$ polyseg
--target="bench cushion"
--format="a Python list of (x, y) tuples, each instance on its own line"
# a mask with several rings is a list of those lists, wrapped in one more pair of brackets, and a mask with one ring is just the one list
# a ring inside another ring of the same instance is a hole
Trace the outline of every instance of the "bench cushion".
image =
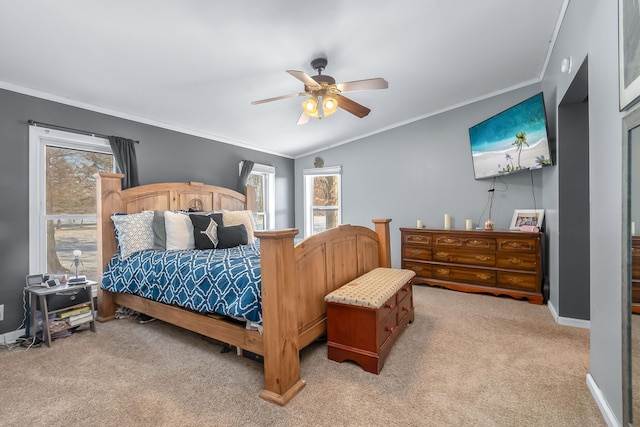
[(413, 270), (386, 268), (377, 268), (357, 278), (332, 292), (325, 297), (325, 302), (335, 302), (344, 304), (362, 306), (378, 309), (415, 275)]

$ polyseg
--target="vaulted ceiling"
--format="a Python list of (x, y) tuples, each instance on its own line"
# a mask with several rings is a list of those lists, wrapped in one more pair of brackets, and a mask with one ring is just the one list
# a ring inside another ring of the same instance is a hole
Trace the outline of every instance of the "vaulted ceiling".
[[(423, 0), (369, 1), (325, 0), (321, 2), (235, 0), (231, 1), (183, 0), (90, 1), (82, 0), (0, 0), (0, 87), (199, 136), (293, 158), (402, 125), (480, 99), (540, 81), (558, 27), (568, 0)], [(297, 70), (316, 75), (309, 62), (316, 57), (328, 57), (328, 65), (324, 72), (340, 82), (382, 77), (390, 83), (388, 89), (344, 93), (351, 99), (371, 109), (370, 114), (362, 119), (342, 110), (329, 117), (297, 126), (304, 97), (294, 97), (254, 106), (251, 101), (304, 91), (304, 84), (284, 70)]]

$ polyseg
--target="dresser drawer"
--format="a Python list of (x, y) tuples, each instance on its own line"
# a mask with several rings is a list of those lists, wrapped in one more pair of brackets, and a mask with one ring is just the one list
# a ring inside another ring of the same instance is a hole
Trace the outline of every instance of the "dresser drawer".
[(420, 245), (431, 246), (432, 242), (432, 235), (424, 233), (403, 233), (403, 243), (407, 244)]
[[(62, 309), (76, 305), (89, 302), (91, 297), (91, 287), (87, 287), (68, 291), (61, 291), (54, 294), (50, 294), (45, 296), (47, 304), (47, 310), (50, 312)], [(37, 310), (41, 310), (40, 303), (40, 297), (36, 301), (36, 306)]]
[(474, 248), (480, 249), (495, 250), (495, 239), (491, 238), (477, 237), (470, 237), (458, 236), (451, 234), (436, 234), (434, 237), (434, 245), (444, 247)]
[(382, 316), (378, 317), (381, 319), (378, 325), (378, 343), (380, 343), (380, 347), (384, 346), (385, 341), (387, 340), (398, 326), (398, 320), (397, 316), (398, 310), (396, 306), (395, 309), (387, 316), (383, 318)]
[(446, 262), (462, 264), (488, 266), (494, 266), (496, 263), (496, 257), (494, 252), (468, 251), (446, 248), (435, 248), (433, 255), (433, 260), (442, 262)]
[(497, 240), (497, 247), (498, 251), (513, 251), (524, 252), (537, 253), (537, 238), (522, 238), (520, 237), (516, 239), (502, 238), (495, 239)]
[(410, 288), (406, 293), (401, 290), (398, 296), (398, 303), (397, 324), (402, 325), (405, 317), (413, 310), (412, 295)]
[(497, 286), (510, 289), (517, 289), (529, 291), (538, 291), (540, 284), (538, 280), (538, 276), (534, 274), (515, 273), (507, 272), (498, 272), (497, 281)]
[(423, 260), (427, 261), (432, 260), (432, 248), (408, 247), (404, 247), (402, 254), (403, 258), (408, 259), (412, 259)]
[(496, 281), (496, 272), (491, 270), (474, 269), (454, 267), (434, 266), (433, 269), (433, 278), (476, 284), (489, 285), (495, 285)]
[(428, 278), (432, 278), (432, 266), (429, 264), (424, 264), (416, 262), (406, 261), (403, 260), (402, 265), (402, 269), (409, 269), (414, 271), (418, 277)]
[(530, 253), (497, 253), (497, 267), (511, 269), (533, 271), (537, 271), (537, 258), (536, 254)]
[(632, 284), (632, 302), (635, 303), (640, 303), (640, 282), (633, 281)]

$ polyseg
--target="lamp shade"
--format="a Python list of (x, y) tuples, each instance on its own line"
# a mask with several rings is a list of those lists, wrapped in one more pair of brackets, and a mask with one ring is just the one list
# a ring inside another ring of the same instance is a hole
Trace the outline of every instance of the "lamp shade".
[(303, 110), (306, 114), (312, 117), (318, 117), (318, 102), (317, 98), (313, 97), (311, 97), (307, 99), (302, 103)]
[(337, 99), (331, 96), (324, 96), (322, 101), (323, 109), (323, 115), (326, 117), (336, 112), (338, 105)]

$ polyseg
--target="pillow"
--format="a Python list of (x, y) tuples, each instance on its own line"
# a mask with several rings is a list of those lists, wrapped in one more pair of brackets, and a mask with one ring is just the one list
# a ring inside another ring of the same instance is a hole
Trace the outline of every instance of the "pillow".
[(239, 225), (231, 226), (221, 226), (217, 228), (218, 236), (219, 241), (217, 245), (217, 249), (223, 249), (235, 247), (240, 245), (244, 245), (248, 243), (248, 235), (247, 230), (243, 223)]
[(128, 258), (132, 253), (140, 251), (154, 248), (154, 238), (152, 225), (154, 214), (151, 210), (133, 214), (115, 214), (110, 217), (114, 225), (116, 237), (120, 251), (120, 255), (122, 259)]
[(166, 239), (166, 250), (186, 250), (195, 249), (195, 243), (192, 223), (188, 215), (181, 213), (177, 213), (169, 211), (165, 211), (164, 215), (165, 219)]
[(223, 223), (225, 227), (230, 226), (239, 225), (241, 224), (245, 226), (248, 239), (248, 243), (251, 244), (255, 242), (254, 232), (255, 228), (252, 210), (244, 210), (242, 211), (223, 211)]
[(221, 212), (214, 214), (207, 215), (197, 214), (189, 214), (193, 227), (195, 246), (196, 249), (213, 249), (217, 247), (219, 240), (217, 234), (218, 227), (223, 225)]
[(166, 250), (166, 231), (165, 224), (164, 211), (159, 210), (155, 210), (152, 225), (154, 236), (154, 249), (161, 250)]

